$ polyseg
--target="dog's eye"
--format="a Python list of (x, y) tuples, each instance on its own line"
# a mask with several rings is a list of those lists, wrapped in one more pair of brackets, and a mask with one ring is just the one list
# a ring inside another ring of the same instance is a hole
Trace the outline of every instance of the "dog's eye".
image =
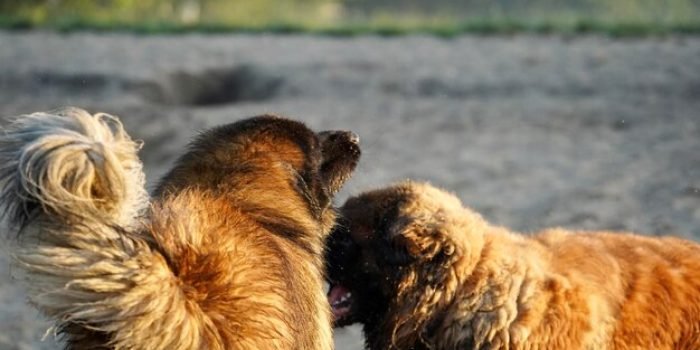
[(386, 260), (389, 264), (397, 266), (404, 266), (410, 264), (414, 259), (413, 257), (406, 253), (398, 252), (393, 252), (393, 254), (390, 254), (386, 255)]
[(380, 246), (380, 250), (377, 255), (381, 257), (388, 265), (397, 266), (404, 266), (410, 264), (416, 259), (410, 255), (403, 247), (398, 247), (390, 242), (384, 241)]
[(347, 233), (339, 232), (344, 228), (336, 228), (337, 231), (333, 233), (329, 239), (328, 244), (330, 256), (327, 258), (333, 262), (338, 262), (341, 266), (343, 261), (353, 261), (357, 259), (359, 252), (359, 248), (355, 242), (351, 239)]

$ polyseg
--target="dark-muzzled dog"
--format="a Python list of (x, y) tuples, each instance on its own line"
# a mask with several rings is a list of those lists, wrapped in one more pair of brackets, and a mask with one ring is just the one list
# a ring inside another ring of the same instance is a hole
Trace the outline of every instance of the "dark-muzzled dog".
[(340, 131), (315, 133), (299, 122), (268, 115), (255, 117), (208, 130), (197, 137), (159, 185), (152, 199), (146, 193), (141, 163), (137, 155), (139, 144), (131, 140), (117, 119), (105, 114), (91, 115), (77, 108), (50, 113), (37, 113), (19, 117), (0, 135), (0, 205), (13, 227), (19, 229), (14, 254), (28, 286), (30, 302), (53, 321), (70, 349), (332, 349), (330, 313), (323, 289), (323, 243), (336, 218), (330, 200), (353, 171), (361, 155), (356, 134)]
[(647, 237), (626, 233), (596, 232), (571, 232), (561, 229), (552, 229), (526, 236), (489, 224), (478, 214), (464, 207), (455, 196), (426, 184), (406, 182), (350, 198), (342, 207), (338, 228), (331, 234), (327, 256), (330, 284), (329, 301), (332, 305), (336, 326), (362, 323), (368, 349), (439, 349), (554, 349), (583, 350), (700, 349), (700, 244), (672, 237)]

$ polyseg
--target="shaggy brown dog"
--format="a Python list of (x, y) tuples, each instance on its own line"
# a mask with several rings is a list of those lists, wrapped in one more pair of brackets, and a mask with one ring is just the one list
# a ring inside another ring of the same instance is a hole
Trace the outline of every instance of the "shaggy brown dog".
[(323, 290), (323, 243), (336, 218), (330, 201), (355, 167), (360, 155), (357, 136), (348, 132), (315, 133), (299, 122), (272, 116), (259, 116), (201, 133), (164, 179), (150, 202), (146, 194), (140, 162), (136, 154), (138, 147), (126, 134), (118, 120), (105, 114), (91, 115), (82, 110), (72, 109), (57, 113), (38, 113), (18, 118), (0, 137), (0, 202), (10, 221), (20, 229), (15, 255), (30, 290), (30, 302), (55, 322), (57, 330), (64, 333), (70, 349), (332, 349), (330, 312)]
[(363, 324), (368, 349), (560, 349), (623, 350), (700, 349), (700, 245), (675, 238), (649, 238), (630, 234), (569, 232), (559, 229), (546, 230), (530, 237), (490, 225), (477, 214), (463, 207), (456, 197), (425, 184), (407, 182), (350, 198), (340, 210), (346, 221), (332, 233), (327, 258), (331, 283), (328, 300), (333, 304), (336, 327), (358, 322)]

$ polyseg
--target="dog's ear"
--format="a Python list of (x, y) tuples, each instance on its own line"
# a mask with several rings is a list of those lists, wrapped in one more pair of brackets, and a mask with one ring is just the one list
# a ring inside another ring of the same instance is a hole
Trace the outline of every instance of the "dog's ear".
[(402, 187), (405, 191), (401, 201), (396, 204), (394, 211), (388, 215), (391, 219), (389, 224), (384, 229), (395, 247), (417, 261), (424, 263), (428, 262), (448, 265), (455, 263), (461, 265), (466, 262), (473, 263), (480, 253), (483, 245), (483, 232), (487, 224), (480, 215), (464, 207), (461, 202), (455, 195), (426, 184), (407, 182)]
[(463, 215), (462, 210), (439, 209), (435, 211), (426, 211), (418, 213), (401, 212), (389, 230), (396, 248), (411, 257), (412, 262), (404, 268), (397, 285), (397, 293), (391, 305), (391, 315), (397, 315), (397, 318), (389, 320), (385, 326), (392, 336), (389, 343), (380, 345), (388, 349), (406, 349), (431, 343), (425, 340), (430, 337), (430, 328), (434, 321), (433, 317), (446, 307), (455, 296), (459, 288), (476, 264), (483, 247), (483, 233), (480, 229), (480, 221), (472, 222), (472, 218), (480, 220), (477, 216)]
[(394, 246), (400, 251), (404, 252), (413, 259), (425, 262), (441, 258), (444, 259), (457, 253), (459, 249), (450, 236), (449, 228), (449, 223), (445, 221), (441, 211), (434, 213), (421, 213), (417, 214), (405, 213), (400, 213), (389, 229), (389, 235)]
[(392, 318), (384, 325), (386, 334), (391, 334), (390, 339), (384, 339), (388, 343), (379, 344), (379, 348), (396, 349), (408, 349), (425, 343), (423, 338), (428, 336), (424, 331), (432, 321), (434, 311), (442, 309), (451, 299), (460, 284), (459, 276), (454, 271), (463, 252), (463, 248), (454, 241), (451, 223), (440, 210), (434, 212), (400, 212), (388, 229), (394, 248), (395, 255), (404, 256), (411, 261), (402, 267), (400, 276), (396, 283), (396, 295), (390, 306)]

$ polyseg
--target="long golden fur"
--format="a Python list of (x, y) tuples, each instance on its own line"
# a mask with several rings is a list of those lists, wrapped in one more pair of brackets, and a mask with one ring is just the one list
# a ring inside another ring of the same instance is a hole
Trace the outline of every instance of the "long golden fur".
[(571, 232), (561, 229), (549, 229), (533, 235), (522, 235), (490, 224), (476, 213), (464, 207), (456, 197), (426, 184), (407, 182), (368, 192), (348, 200), (341, 210), (345, 222), (332, 233), (327, 261), (332, 286), (329, 295), (334, 311), (336, 327), (358, 322), (363, 324), (368, 349), (491, 349), (643, 350), (700, 349), (700, 245), (673, 237), (654, 238), (625, 233), (599, 232)]
[(360, 155), (356, 136), (348, 132), (314, 133), (298, 122), (272, 116), (258, 116), (201, 133), (162, 181), (150, 200), (144, 188), (144, 177), (137, 153), (140, 145), (129, 138), (118, 119), (104, 114), (91, 115), (81, 109), (69, 109), (53, 113), (37, 113), (17, 118), (0, 136), (0, 204), (10, 223), (19, 229), (13, 252), (29, 289), (29, 301), (55, 322), (56, 330), (64, 334), (68, 349), (332, 349), (330, 312), (323, 290), (323, 241), (336, 220), (331, 198), (352, 172)]

